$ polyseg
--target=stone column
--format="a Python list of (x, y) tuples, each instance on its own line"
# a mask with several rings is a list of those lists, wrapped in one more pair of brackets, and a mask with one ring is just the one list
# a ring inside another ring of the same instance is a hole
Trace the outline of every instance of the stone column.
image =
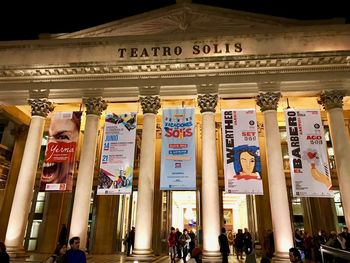
[(23, 155), (28, 132), (28, 126), (22, 125), (13, 130), (15, 138), (15, 142), (11, 160), (11, 164), (7, 180), (6, 185), (4, 196), (4, 200), (6, 200), (2, 204), (0, 211), (0, 240), (5, 240), (6, 230), (7, 230), (8, 222), (11, 210), (11, 206), (13, 201), (15, 191), (18, 178), (19, 171), (21, 166), (22, 158)]
[(84, 138), (82, 147), (78, 173), (75, 191), (73, 207), (69, 237), (80, 236), (80, 248), (84, 250), (86, 249), (88, 223), (88, 218), (89, 214), (91, 193), (93, 181), (96, 152), (98, 133), (98, 126), (100, 117), (102, 113), (107, 107), (106, 102), (101, 97), (87, 98), (85, 102), (86, 110), (86, 120), (85, 125)]
[(327, 111), (327, 115), (335, 157), (339, 186), (342, 200), (343, 210), (345, 218), (346, 223), (349, 227), (350, 223), (350, 193), (349, 189), (350, 185), (350, 160), (349, 156), (350, 150), (349, 139), (349, 135), (345, 125), (343, 112), (342, 108), (343, 104), (343, 98), (345, 95), (345, 91), (338, 90), (323, 91), (320, 97), (319, 103), (323, 105), (324, 109)]
[(277, 117), (277, 108), (279, 100), (282, 95), (278, 92), (267, 92), (258, 95), (256, 101), (264, 116), (264, 121), (266, 144), (266, 151), (268, 174), (268, 180), (273, 231), (274, 235), (276, 256), (276, 261), (281, 261), (288, 260), (289, 256), (289, 248), (293, 247), (293, 237), (291, 225), (289, 206), (285, 176), (284, 172), (280, 136)]
[(217, 95), (206, 94), (204, 95), (198, 95), (198, 105), (202, 114), (202, 187), (201, 185), (202, 194), (203, 244), (203, 260), (209, 262), (219, 262), (221, 257), (218, 240), (218, 236), (220, 235), (220, 211), (219, 207), (220, 203), (219, 198), (218, 173), (217, 164), (216, 134), (215, 129), (215, 114), (218, 97)]
[(152, 258), (153, 254), (152, 245), (153, 209), (154, 195), (155, 159), (156, 141), (156, 115), (160, 106), (160, 98), (157, 96), (147, 96), (141, 98), (141, 105), (143, 112), (143, 122), (142, 137), (140, 157), (140, 163), (138, 183), (138, 192), (136, 218), (135, 247), (133, 251), (134, 256), (141, 259), (146, 258)]
[(32, 109), (32, 115), (29, 129), (19, 173), (11, 210), (6, 235), (5, 242), (9, 252), (18, 253), (24, 252), (23, 243), (24, 234), (31, 205), (39, 157), (46, 116), (54, 109), (54, 108), (51, 102), (46, 99), (29, 99), (28, 101)]

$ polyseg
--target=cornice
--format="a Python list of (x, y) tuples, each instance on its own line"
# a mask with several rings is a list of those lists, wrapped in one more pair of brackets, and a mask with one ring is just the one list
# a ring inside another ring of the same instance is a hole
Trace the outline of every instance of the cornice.
[(66, 65), (41, 65), (27, 66), (25, 65), (13, 67), (9, 66), (4, 67), (0, 67), (0, 82), (51, 81), (49, 82), (71, 80), (97, 80), (134, 79), (158, 77), (162, 78), (183, 77), (189, 77), (200, 76), (197, 74), (212, 74), (226, 76), (233, 75), (275, 74), (294, 73), (323, 72), (326, 71), (350, 71), (350, 52), (344, 52), (317, 54), (295, 54), (271, 56), (242, 56), (228, 57), (216, 59), (210, 58), (173, 62), (131, 64), (109, 63), (81, 63)]

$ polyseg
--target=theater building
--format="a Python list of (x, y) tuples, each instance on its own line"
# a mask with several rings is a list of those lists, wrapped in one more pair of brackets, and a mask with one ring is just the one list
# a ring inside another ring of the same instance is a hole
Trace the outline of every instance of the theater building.
[[(136, 227), (134, 256), (141, 258), (166, 253), (166, 238), (171, 226), (195, 228), (199, 243), (203, 245), (205, 259), (212, 263), (221, 257), (217, 240), (222, 225), (236, 232), (238, 228), (248, 228), (256, 240), (262, 242), (267, 228), (274, 231), (277, 258), (286, 258), (288, 250), (293, 244), (293, 229), (300, 228), (312, 233), (320, 229), (339, 231), (344, 224), (350, 225), (350, 162), (349, 129), (350, 107), (349, 95), (350, 83), (350, 26), (338, 20), (316, 21), (300, 21), (188, 3), (184, 1), (174, 5), (77, 32), (53, 35), (34, 41), (9, 41), (0, 43), (1, 159), (0, 220), (0, 240), (4, 240), (10, 252), (35, 251), (41, 253), (51, 253), (55, 247), (62, 223), (68, 226), (70, 237), (80, 235), (82, 247), (95, 254), (110, 254), (124, 251), (123, 238), (132, 225)], [(325, 131), (334, 198), (293, 197), (286, 139), (286, 126), (283, 110), (290, 107), (296, 109), (320, 109)], [(224, 193), (224, 178), (221, 113), (222, 109), (256, 109), (264, 195), (235, 195)], [(194, 107), (196, 132), (196, 191), (160, 191), (161, 125), (162, 110), (170, 107)], [(131, 195), (96, 195), (105, 112), (137, 112), (137, 130), (134, 167), (133, 191)], [(42, 162), (52, 112), (66, 112), (83, 111), (75, 168), (73, 189), (72, 193), (51, 193), (39, 191)]]

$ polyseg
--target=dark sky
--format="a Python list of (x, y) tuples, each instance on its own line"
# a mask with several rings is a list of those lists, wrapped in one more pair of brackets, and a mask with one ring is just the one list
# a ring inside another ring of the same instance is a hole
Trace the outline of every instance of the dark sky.
[[(13, 40), (38, 39), (39, 33), (61, 33), (72, 32), (120, 19), (126, 17), (170, 5), (175, 3), (175, 0), (90, 0), (83, 1), (73, 0), (40, 1), (36, 0), (22, 2), (18, 1), (8, 0), (9, 3), (1, 2), (0, 9), (0, 40)], [(325, 0), (193, 0), (194, 3), (198, 3), (263, 14), (305, 20), (331, 19), (336, 17), (345, 18), (348, 24), (350, 20), (350, 0), (334, 0), (325, 2)]]

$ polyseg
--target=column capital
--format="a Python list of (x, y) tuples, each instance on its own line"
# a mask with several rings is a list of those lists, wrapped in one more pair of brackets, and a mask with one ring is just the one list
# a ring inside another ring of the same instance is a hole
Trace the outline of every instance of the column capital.
[(269, 110), (277, 110), (279, 100), (282, 96), (280, 92), (267, 92), (265, 93), (260, 93), (256, 98), (256, 103), (260, 108), (262, 112)]
[(343, 98), (345, 95), (345, 90), (325, 90), (327, 91), (322, 91), (322, 92), (318, 101), (318, 103), (322, 105), (325, 110), (327, 111), (331, 109), (338, 108), (342, 108), (343, 106)]
[(159, 96), (143, 96), (145, 97), (140, 97), (141, 105), (143, 112), (143, 114), (150, 113), (157, 114), (161, 106)]
[(202, 113), (207, 112), (211, 112), (215, 113), (218, 100), (218, 95), (216, 94), (206, 94), (202, 95), (198, 95), (198, 105), (200, 108), (200, 112)]
[(37, 98), (33, 99), (28, 99), (28, 103), (31, 107), (31, 115), (34, 116), (39, 116), (44, 117), (46, 118), (48, 114), (54, 110), (54, 106), (52, 102), (45, 98)]
[(102, 112), (103, 111), (107, 109), (107, 104), (105, 100), (104, 101), (102, 97), (88, 97), (90, 98), (85, 98), (84, 101), (86, 109), (86, 114), (89, 115), (89, 114), (94, 115), (101, 116)]

